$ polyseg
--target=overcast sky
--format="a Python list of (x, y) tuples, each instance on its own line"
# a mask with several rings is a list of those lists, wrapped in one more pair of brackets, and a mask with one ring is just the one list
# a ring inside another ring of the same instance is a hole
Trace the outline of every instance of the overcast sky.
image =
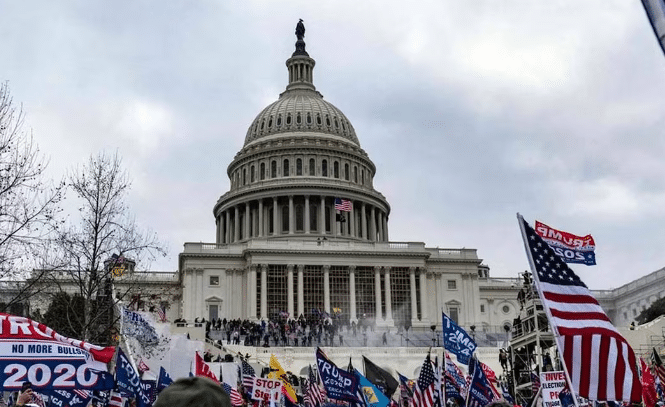
[(174, 270), (184, 242), (214, 242), (213, 204), (230, 188), (226, 168), (243, 144), (247, 128), (255, 116), (284, 90), (288, 79), (285, 62), (294, 50), (294, 27), (299, 18), (305, 20), (307, 51), (317, 61), (313, 81), (325, 98), (343, 111), (354, 125), (361, 144), (377, 167), (375, 186), (391, 203), (389, 227), (391, 241), (424, 241), (428, 247), (476, 248), (494, 276), (514, 277), (528, 266), (515, 215), (519, 211), (532, 224), (535, 219), (575, 234), (595, 236), (597, 267), (574, 267), (592, 289), (614, 288), (665, 266), (665, 60), (639, 0), (535, 1), (531, 0), (337, 1), (68, 1), (0, 1), (0, 81), (8, 81), (15, 101), (23, 104), (27, 121), (42, 151), (51, 158), (49, 171), (55, 179), (100, 150), (119, 151), (134, 182), (128, 204), (140, 224), (167, 242), (170, 256), (151, 265), (153, 270)]

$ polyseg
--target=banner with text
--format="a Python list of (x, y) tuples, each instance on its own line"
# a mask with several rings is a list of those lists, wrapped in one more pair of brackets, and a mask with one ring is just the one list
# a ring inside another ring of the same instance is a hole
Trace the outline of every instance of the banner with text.
[(328, 398), (338, 400), (352, 402), (362, 402), (356, 396), (358, 389), (358, 380), (354, 373), (340, 369), (331, 361), (327, 358), (321, 349), (317, 349), (316, 354), (318, 370), (327, 394)]
[(259, 401), (264, 400), (268, 402), (279, 402), (280, 397), (282, 389), (282, 384), (281, 380), (277, 379), (267, 379), (252, 377), (253, 385), (251, 395), (251, 399)]
[(565, 372), (561, 371), (553, 371), (551, 372), (543, 372), (540, 374), (542, 390), (543, 407), (561, 407), (561, 402), (559, 398), (559, 394), (566, 386)]
[(115, 347), (102, 347), (62, 336), (44, 325), (27, 318), (0, 313), (0, 389), (5, 391), (20, 390), (23, 382), (30, 381), (35, 391), (55, 389), (106, 389), (113, 388), (113, 378), (107, 371), (106, 363), (113, 357)]
[(553, 251), (567, 263), (575, 263), (589, 265), (596, 265), (595, 254), (595, 241), (591, 235), (579, 236), (563, 231), (555, 229), (539, 221), (535, 221), (535, 231), (550, 247)]

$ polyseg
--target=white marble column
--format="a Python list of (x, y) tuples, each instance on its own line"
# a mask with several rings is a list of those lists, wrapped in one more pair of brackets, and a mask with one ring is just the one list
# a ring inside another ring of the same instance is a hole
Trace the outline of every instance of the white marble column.
[(239, 210), (239, 206), (235, 206), (234, 209), (234, 214), (235, 212), (234, 219), (234, 242), (237, 242), (240, 238), (240, 229)]
[(421, 321), (427, 321), (428, 319), (427, 295), (426, 290), (426, 268), (420, 268), (419, 271), (420, 286), (419, 295), (421, 306)]
[(330, 314), (331, 311), (330, 306), (330, 281), (329, 277), (330, 265), (325, 265), (323, 266), (324, 300), (324, 311)]
[(378, 236), (378, 240), (379, 242), (383, 242), (384, 241), (383, 236), (382, 222), (382, 218), (383, 214), (381, 210), (377, 210), (377, 218), (378, 218), (377, 222)]
[(196, 271), (196, 291), (197, 295), (195, 299), (196, 308), (197, 312), (196, 311), (196, 316), (201, 317), (208, 317), (204, 313), (204, 307), (203, 280), (203, 269), (199, 268)]
[(415, 273), (416, 267), (409, 267), (409, 276), (411, 307), (411, 316), (412, 326), (417, 320), (417, 307), (416, 286), (416, 282)]
[(325, 224), (325, 196), (321, 196), (320, 215), (318, 219), (319, 227), (319, 233), (323, 235), (326, 233)]
[(261, 198), (257, 201), (259, 201), (258, 206), (259, 204), (258, 215), (258, 237), (263, 237), (264, 233), (264, 216), (263, 199)]
[(355, 278), (355, 272), (356, 266), (352, 265), (349, 268), (349, 282), (350, 304), (350, 322), (356, 322), (356, 324), (358, 320), (357, 318), (356, 301)]
[(379, 321), (383, 320), (383, 317), (381, 303), (381, 291), (380, 276), (380, 272), (381, 266), (374, 266), (375, 288), (375, 321), (379, 322)]
[(216, 243), (221, 243), (221, 231), (222, 223), (220, 218), (218, 216), (215, 220), (216, 226), (216, 233), (215, 237)]
[(190, 313), (191, 309), (190, 304), (190, 298), (192, 295), (192, 288), (190, 280), (191, 269), (187, 268), (181, 270), (182, 276), (183, 285), (182, 290), (182, 316), (187, 322), (192, 318)]
[(388, 218), (387, 213), (384, 213), (383, 220), (384, 242), (385, 241), (389, 241), (388, 226)]
[(289, 234), (294, 234), (295, 228), (294, 206), (293, 195), (289, 195), (289, 225)]
[(288, 264), (287, 267), (287, 310), (290, 318), (297, 318), (297, 316), (294, 316), (294, 287), (293, 274), (294, 264)]
[(361, 205), (361, 238), (366, 239), (368, 238), (367, 227), (366, 210), (366, 206), (364, 202)]
[(297, 304), (298, 312), (298, 316), (304, 315), (304, 267), (306, 266), (302, 265), (298, 265), (298, 306)]
[(310, 234), (310, 212), (309, 195), (305, 195), (304, 220), (304, 230), (306, 234)]
[(278, 202), (276, 197), (273, 197), (273, 235), (279, 235), (279, 231), (278, 224), (279, 226), (278, 219), (278, 207), (277, 202)]
[(387, 323), (393, 324), (392, 303), (391, 288), (390, 275), (391, 267), (384, 267), (384, 284), (386, 307), (386, 316), (385, 318)]
[(244, 217), (245, 215), (244, 229), (244, 233), (243, 237), (246, 241), (250, 236), (250, 207), (249, 202), (245, 202), (245, 210)]
[(260, 309), (261, 314), (261, 318), (267, 321), (268, 317), (267, 316), (267, 271), (268, 265), (262, 263), (261, 268), (261, 311)]
[(249, 316), (251, 320), (257, 320), (257, 297), (257, 289), (256, 291), (257, 283), (257, 275), (256, 273), (257, 265), (253, 264), (249, 266), (249, 279), (248, 283), (249, 287), (249, 296), (248, 300), (249, 304)]
[(230, 213), (228, 209), (225, 212), (225, 220), (226, 218), (225, 226), (226, 230), (225, 231), (225, 243), (229, 244), (230, 242), (231, 244), (231, 228)]
[(370, 228), (369, 226), (370, 232), (370, 236), (369, 240), (372, 241), (376, 241), (377, 237), (376, 220), (375, 206), (372, 206), (370, 212)]

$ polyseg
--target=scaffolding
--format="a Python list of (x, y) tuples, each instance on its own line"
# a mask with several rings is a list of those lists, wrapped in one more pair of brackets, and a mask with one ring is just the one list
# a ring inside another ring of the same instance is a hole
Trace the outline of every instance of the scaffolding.
[(539, 376), (541, 371), (561, 370), (555, 339), (549, 324), (547, 316), (539, 297), (533, 285), (531, 274), (525, 271), (523, 275), (523, 286), (518, 295), (518, 301), (520, 305), (520, 311), (518, 317), (513, 322), (510, 344), (508, 355), (510, 362), (510, 369), (505, 375), (517, 405), (529, 405), (537, 393), (540, 381)]

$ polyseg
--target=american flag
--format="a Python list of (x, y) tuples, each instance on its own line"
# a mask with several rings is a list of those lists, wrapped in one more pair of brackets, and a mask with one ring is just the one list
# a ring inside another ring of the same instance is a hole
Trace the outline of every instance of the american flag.
[(239, 393), (235, 387), (233, 387), (227, 383), (223, 382), (222, 385), (224, 389), (229, 396), (231, 401), (232, 406), (241, 406), (243, 403), (243, 398), (241, 394)]
[(661, 383), (665, 383), (665, 368), (659, 355), (654, 347), (651, 354), (651, 363), (654, 370), (656, 376), (660, 381)]
[(545, 309), (551, 317), (550, 323), (555, 331), (558, 347), (563, 355), (563, 360), (571, 378), (573, 388), (579, 396), (595, 401), (616, 401), (641, 402), (641, 388), (635, 354), (630, 346), (613, 325), (587, 287), (580, 279), (566, 264), (534, 231), (522, 217), (518, 215), (527, 253), (534, 275), (534, 280)]
[(428, 353), (421, 369), (420, 374), (415, 387), (414, 395), (409, 407), (433, 407), (434, 401), (435, 381), (436, 381), (429, 353)]
[(92, 396), (92, 392), (90, 390), (76, 389), (72, 390), (72, 391), (81, 397), (85, 399), (87, 399), (91, 397)]
[(643, 402), (645, 407), (654, 407), (658, 401), (658, 397), (655, 386), (655, 382), (654, 378), (646, 364), (642, 358), (640, 358), (641, 368), (641, 374), (642, 392)]
[(256, 376), (254, 368), (245, 360), (243, 359), (241, 363), (242, 365), (242, 373), (243, 385), (245, 393), (249, 393), (252, 391), (254, 380), (253, 380)]
[(122, 407), (124, 403), (123, 397), (118, 393), (116, 392), (112, 392), (110, 397), (109, 404), (108, 402), (109, 407)]
[(398, 374), (400, 385), (400, 402), (401, 400), (400, 406), (404, 401), (408, 405), (413, 396), (411, 389), (409, 385), (409, 379), (398, 372)]
[(141, 375), (142, 374), (145, 372), (150, 370), (149, 366), (148, 366), (142, 358), (139, 359), (138, 368), (138, 369)]
[(323, 405), (324, 395), (323, 391), (319, 385), (319, 381), (318, 376), (312, 367), (310, 365), (309, 374), (309, 383), (308, 392), (309, 398), (313, 406), (318, 406)]
[(530, 374), (532, 390), (533, 395), (535, 396), (540, 389), (541, 385), (541, 383), (539, 375), (533, 372), (530, 373)]
[(349, 200), (344, 199), (340, 198), (335, 198), (335, 210), (350, 212), (352, 211), (352, 202)]
[(157, 306), (157, 311), (160, 323), (161, 322), (165, 322), (167, 321), (166, 316), (165, 309), (163, 306), (159, 306), (158, 308)]

